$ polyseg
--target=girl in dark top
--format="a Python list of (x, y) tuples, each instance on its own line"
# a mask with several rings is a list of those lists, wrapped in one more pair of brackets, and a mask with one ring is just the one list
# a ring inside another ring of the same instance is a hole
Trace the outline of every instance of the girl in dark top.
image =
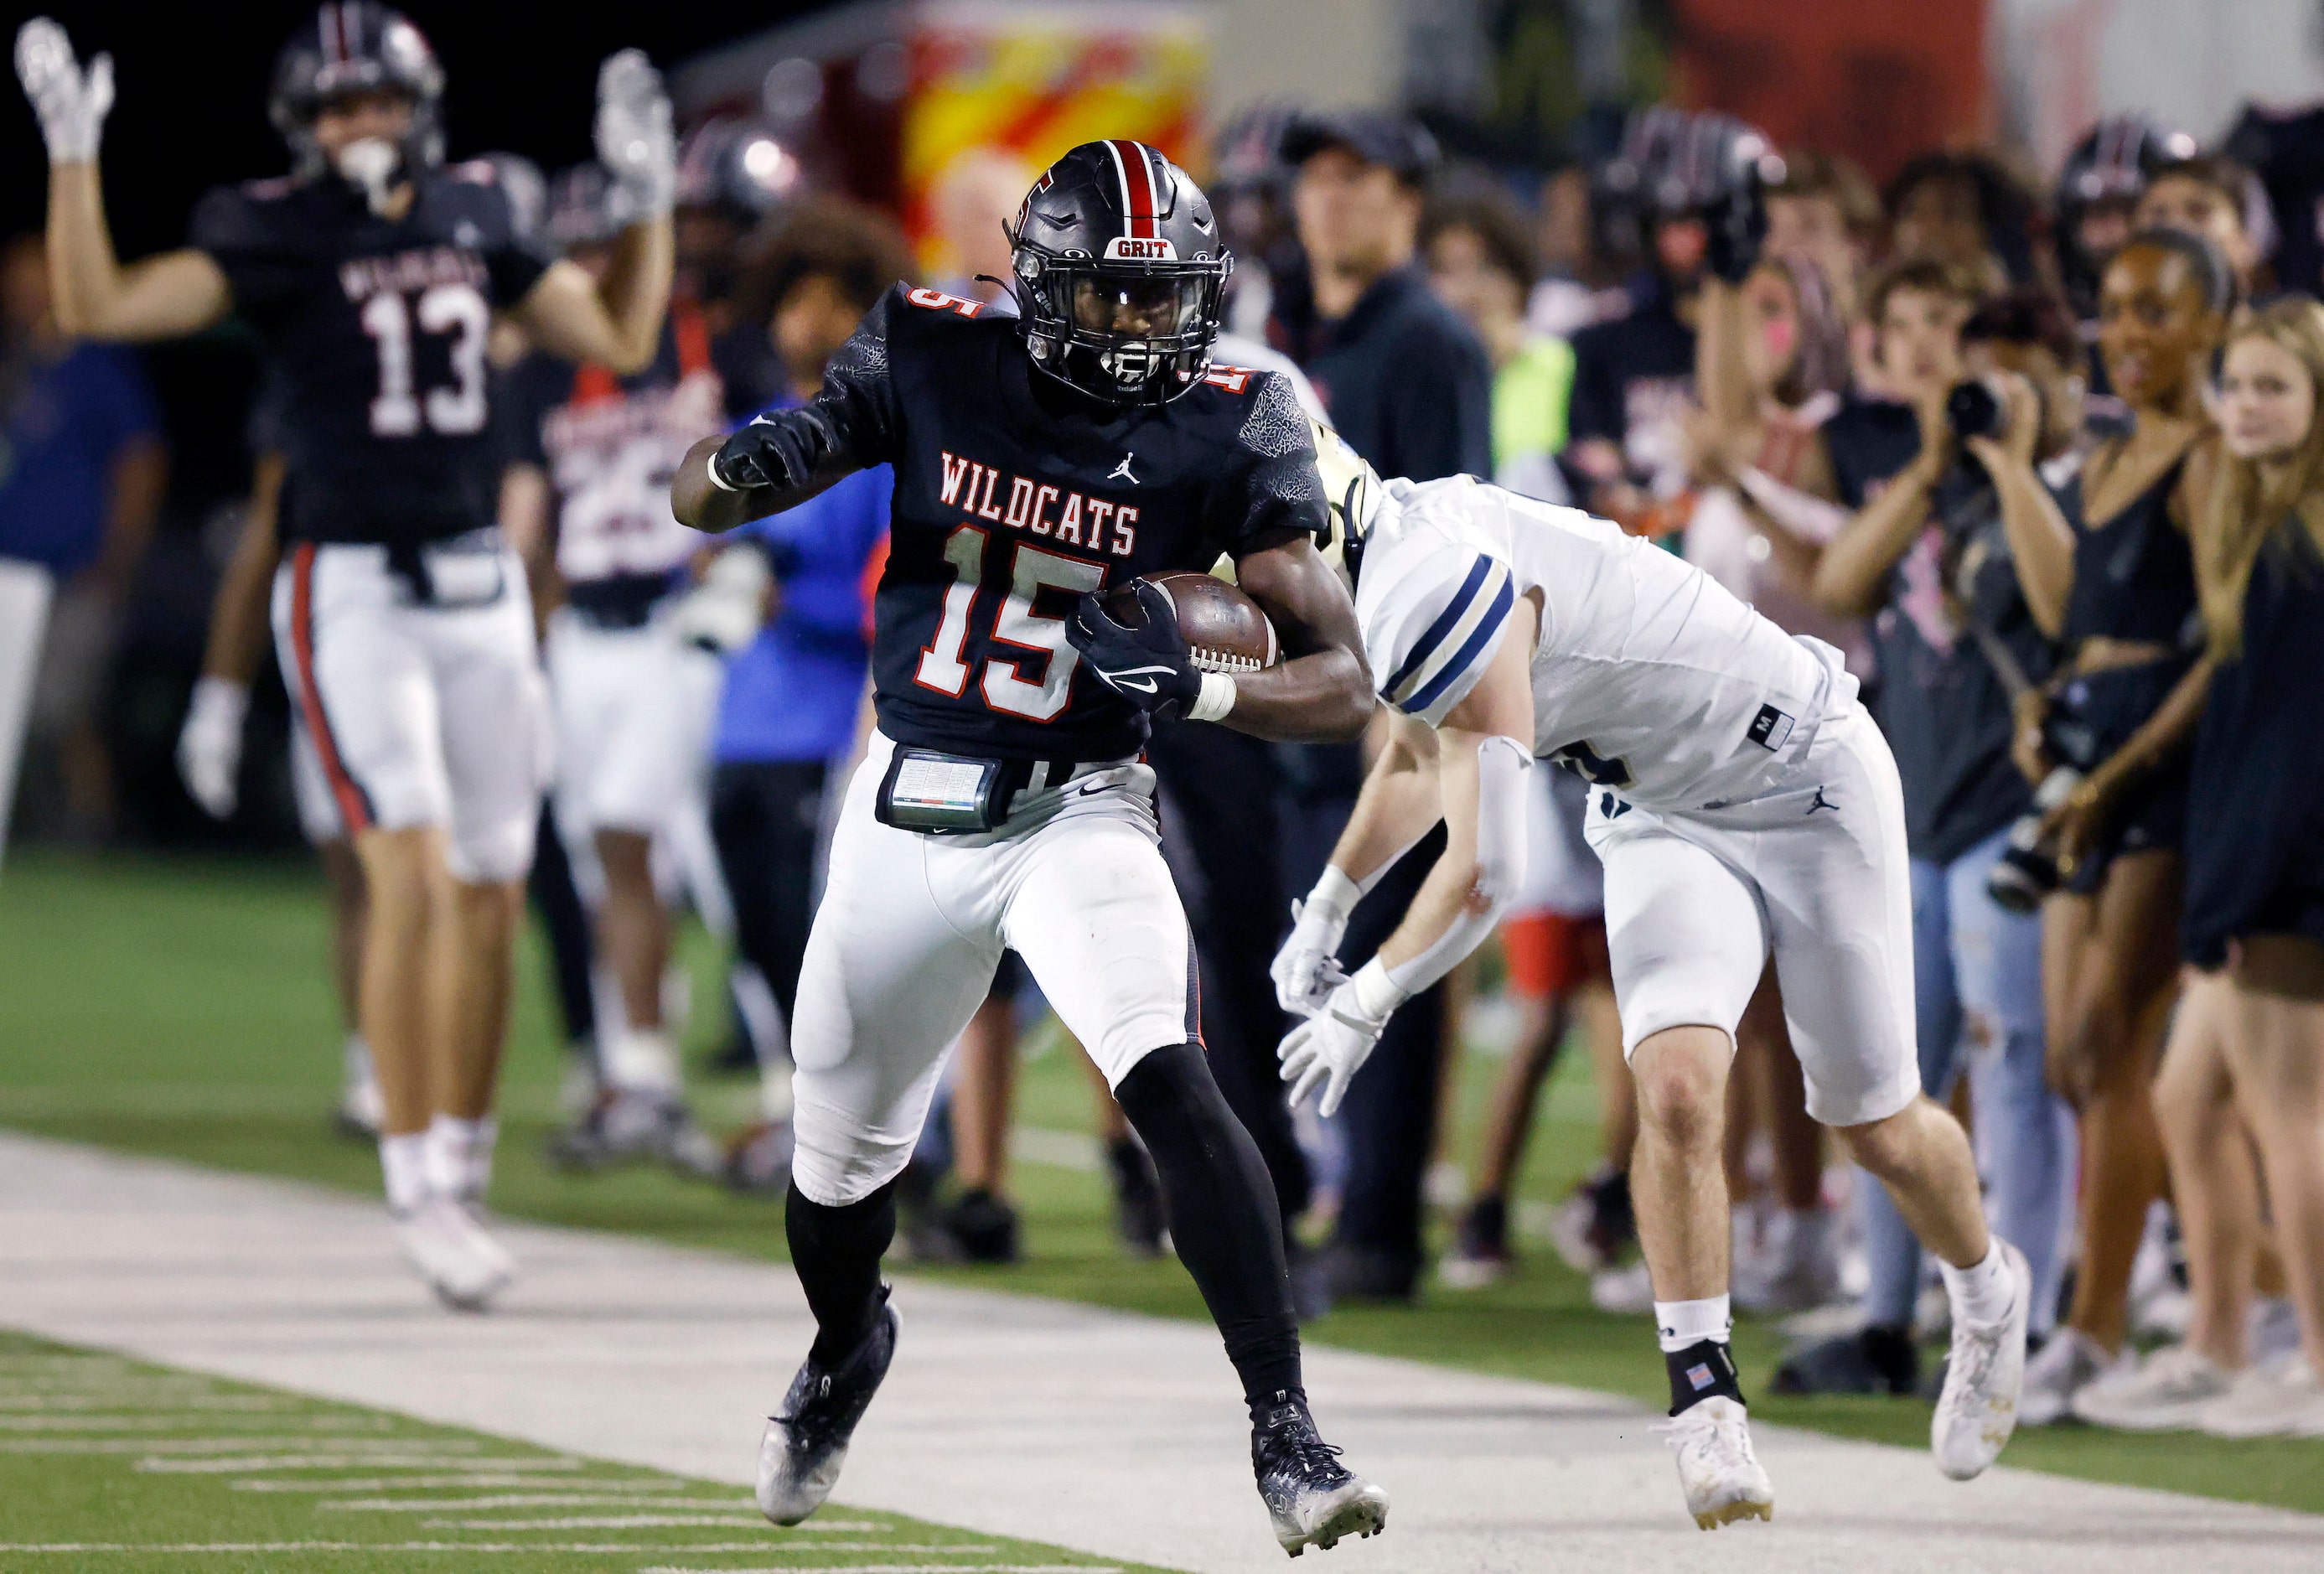
[[(2216, 1432), (2241, 1437), (2324, 1429), (2324, 306), (2300, 299), (2261, 309), (2228, 345), (2218, 407), (2227, 456), (2198, 523), (2196, 563), (2215, 678), (2194, 747), (2183, 939), (2190, 976), (2155, 1094), (2174, 1179), (2194, 1302), (2185, 1347), (2149, 1362), (2135, 1381), (2093, 1391), (2099, 1418), (2133, 1422), (2163, 1410)], [(2262, 1238), (2261, 1177), (2302, 1340), (2300, 1358), (2247, 1368), (2246, 1314)]]
[(2028, 1374), (2029, 1419), (2057, 1419), (2077, 1392), (2113, 1362), (2126, 1332), (2128, 1280), (2150, 1203), (2166, 1189), (2165, 1160), (2148, 1095), (2173, 998), (2187, 794), (2185, 757), (2206, 685), (2188, 529), (2202, 480), (2215, 462), (2217, 437), (2201, 403), (2210, 356), (2223, 335), (2234, 283), (2226, 262), (2208, 243), (2180, 232), (2144, 231), (2125, 244), (2101, 275), (2098, 330), (2105, 367), (2133, 417), (2129, 431), (2095, 449), (2077, 478), (2053, 494), (2007, 443), (1978, 437), (1969, 446), (1995, 478), (2024, 595), (2038, 626), (2063, 647), (2057, 677), (2020, 698), (2015, 759), (2030, 782), (2043, 783), (2063, 766), (2080, 778), (2059, 778), (2043, 796), (2043, 839), (2065, 882), (2043, 905), (2043, 980), (2052, 1083), (2078, 1112), (2081, 1138), (2082, 1260), (2066, 1323)]

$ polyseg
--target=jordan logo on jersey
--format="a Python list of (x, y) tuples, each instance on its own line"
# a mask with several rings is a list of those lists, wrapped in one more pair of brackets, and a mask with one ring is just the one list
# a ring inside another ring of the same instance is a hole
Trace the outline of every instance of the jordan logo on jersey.
[(1115, 469), (1107, 476), (1109, 480), (1120, 479), (1127, 480), (1132, 484), (1138, 484), (1138, 479), (1130, 469), (1134, 456), (1126, 453)]
[[(1006, 476), (995, 468), (942, 451), (939, 501), (982, 520), (1093, 550), (1127, 557), (1133, 553), (1139, 508), (1084, 494), (1021, 476)], [(1125, 471), (1130, 459), (1126, 455), (1121, 468)]]

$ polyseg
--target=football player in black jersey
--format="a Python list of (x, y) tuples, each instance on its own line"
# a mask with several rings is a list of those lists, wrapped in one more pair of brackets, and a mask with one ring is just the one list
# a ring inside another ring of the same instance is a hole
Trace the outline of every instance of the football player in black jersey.
[[(878, 1272), (895, 1225), (894, 1185), (925, 1120), (945, 1051), (983, 998), (1003, 949), (1014, 949), (1102, 1071), (1157, 1164), (1176, 1243), (1221, 1329), (1251, 1410), (1255, 1473), (1280, 1543), (1293, 1551), (1382, 1526), (1386, 1494), (1341, 1466), (1307, 1413), (1277, 1206), (1259, 1154), (1221, 1096), (1204, 1059), (1187, 922), (1157, 845), (1153, 772), (1139, 758), (1150, 715), (1178, 713), (1276, 739), (1355, 736), (1372, 708), (1351, 603), (1314, 543), (1327, 520), (1308, 424), (1283, 377), (1212, 363), (1230, 262), (1207, 201), (1185, 173), (1145, 144), (1120, 140), (1076, 147), (1038, 180), (1010, 228), (1017, 318), (943, 291), (897, 286), (833, 361), (818, 397), (693, 448), (673, 488), (679, 520), (715, 530), (793, 505), (848, 473), (885, 462), (895, 471), (890, 555), (875, 596), (873, 652), (878, 730), (845, 799), (800, 983), (794, 1026), (796, 1146), (787, 1234), (819, 1332), (761, 1449), (758, 1502), (776, 1523), (797, 1523), (822, 1504), (893, 1351), (897, 1325)], [(1140, 584), (1139, 627), (1115, 621), (1096, 594), (1165, 569), (1208, 569), (1222, 553), (1280, 632), (1287, 659), (1253, 674), (1196, 671), (1167, 596)]]
[(546, 714), (521, 566), (494, 527), (503, 453), (493, 432), (485, 348), (496, 310), (551, 352), (632, 373), (653, 358), (670, 275), (671, 139), (668, 102), (643, 56), (630, 51), (608, 60), (598, 80), (597, 142), (632, 217), (604, 283), (538, 253), (490, 163), (440, 166), (441, 68), (416, 27), (374, 0), (327, 4), (286, 44), (276, 65), (272, 115), (297, 156), (292, 176), (213, 191), (196, 211), (190, 246), (124, 266), (114, 257), (95, 160), (114, 85), (107, 56), (81, 68), (58, 23), (35, 18), (16, 37), (16, 65), (51, 155), (47, 245), (60, 323), (70, 333), (106, 340), (153, 340), (197, 331), (236, 312), (257, 332), (282, 391), (287, 478), (279, 517), (286, 554), (273, 597), (277, 649), (364, 867), (370, 903), (359, 1011), (383, 1094), (383, 1165), (400, 1242), (442, 1299), (479, 1307), (508, 1280), (512, 1264), (472, 1215), (490, 1164), (493, 1093), (507, 1018), (510, 955), (547, 757)]

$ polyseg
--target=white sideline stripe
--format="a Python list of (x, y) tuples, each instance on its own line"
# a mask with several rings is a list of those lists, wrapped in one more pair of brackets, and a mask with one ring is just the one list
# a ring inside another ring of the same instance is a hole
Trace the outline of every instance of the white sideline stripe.
[(697, 1527), (760, 1527), (768, 1523), (759, 1514), (740, 1514), (728, 1513), (696, 1514), (632, 1514), (586, 1515), (528, 1519), (434, 1519), (422, 1522), (422, 1528), (512, 1531)]
[[(0, 1431), (16, 1432), (125, 1431), (185, 1431), (218, 1426), (223, 1418), (214, 1415), (174, 1415), (165, 1413), (148, 1414), (100, 1415), (85, 1414), (51, 1415), (0, 1413)], [(252, 1416), (253, 1422), (268, 1426), (299, 1428), (318, 1432), (388, 1431), (398, 1424), (392, 1418), (354, 1415), (322, 1415), (305, 1420), (278, 1416)]]
[[(62, 1454), (138, 1453), (150, 1456), (236, 1454), (260, 1459), (254, 1469), (281, 1468), (263, 1461), (275, 1457), (306, 1458), (309, 1455), (252, 1455), (251, 1450), (311, 1450), (321, 1441), (314, 1437), (243, 1436), (239, 1437), (173, 1439), (159, 1438), (0, 1438), (0, 1453)], [(327, 1440), (335, 1450), (358, 1450), (370, 1441), (381, 1450), (394, 1448), (393, 1460), (409, 1458), (407, 1444), (393, 1439), (368, 1440), (354, 1437)], [(470, 1460), (465, 1456), (430, 1455), (429, 1462), (447, 1468), (466, 1465)], [(498, 1468), (530, 1468), (528, 1461), (475, 1460), (476, 1464)], [(356, 1451), (347, 1457), (389, 1468), (390, 1459)]]
[(393, 1498), (377, 1497), (321, 1502), (316, 1505), (318, 1511), (383, 1513), (461, 1510), (477, 1511), (563, 1505), (617, 1507), (629, 1506), (659, 1509), (686, 1508), (730, 1510), (752, 1506), (748, 1496), (729, 1495), (716, 1498), (680, 1496), (679, 1487), (665, 1487), (649, 1493), (592, 1493), (581, 1490), (540, 1493), (519, 1493), (464, 1498), (429, 1497)]
[[(55, 1554), (92, 1553), (196, 1553), (242, 1554), (281, 1551), (548, 1553), (558, 1552), (604, 1554), (690, 1552), (703, 1554), (766, 1553), (769, 1542), (760, 1541), (653, 1545), (635, 1542), (484, 1542), (451, 1541), (388, 1542), (318, 1541), (192, 1543), (0, 1543), (0, 1553)], [(1059, 1568), (1059, 1574), (1120, 1574), (1120, 1570), (1093, 1564)], [(946, 1564), (927, 1567), (952, 1570), (989, 1569), (980, 1565)], [(880, 1574), (878, 1569), (842, 1564), (847, 1574)], [(792, 1569), (811, 1566), (788, 1565)]]
[[(86, 1413), (158, 1396), (126, 1388), (101, 1395), (80, 1394), (49, 1395), (0, 1393), (0, 1413), (57, 1411)], [(163, 1412), (269, 1412), (303, 1408), (286, 1401), (259, 1396), (225, 1395), (204, 1395), (189, 1394), (168, 1399)]]
[[(970, 1570), (973, 1574), (1123, 1574), (1119, 1566), (1102, 1564), (897, 1564), (890, 1565), (844, 1565), (846, 1574), (954, 1574), (960, 1570)], [(641, 1569), (638, 1574), (791, 1574), (802, 1565), (725, 1566), (716, 1569), (674, 1565), (654, 1565)]]
[[(381, 1451), (274, 1455), (207, 1459), (146, 1459), (134, 1468), (142, 1471), (167, 1473), (232, 1473), (247, 1471), (406, 1468), (422, 1469), (469, 1462), (434, 1452), (407, 1453)], [(502, 1471), (580, 1469), (586, 1461), (576, 1459), (537, 1461), (525, 1459), (475, 1459), (476, 1465)]]
[(256, 1477), (229, 1483), (232, 1490), (267, 1493), (318, 1493), (457, 1489), (516, 1488), (576, 1493), (630, 1487), (667, 1487), (667, 1483), (657, 1477), (593, 1477), (560, 1480), (503, 1473), (300, 1480)]

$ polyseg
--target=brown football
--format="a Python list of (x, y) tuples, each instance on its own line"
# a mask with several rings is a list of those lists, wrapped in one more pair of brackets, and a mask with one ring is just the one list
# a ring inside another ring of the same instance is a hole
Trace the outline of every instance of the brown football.
[[(1258, 603), (1237, 588), (1208, 574), (1177, 571), (1147, 576), (1171, 602), (1195, 665), (1200, 670), (1229, 673), (1255, 671), (1275, 665), (1281, 654), (1277, 633)], [(1130, 581), (1117, 586), (1104, 596), (1105, 611), (1117, 621), (1134, 626), (1142, 621)]]

